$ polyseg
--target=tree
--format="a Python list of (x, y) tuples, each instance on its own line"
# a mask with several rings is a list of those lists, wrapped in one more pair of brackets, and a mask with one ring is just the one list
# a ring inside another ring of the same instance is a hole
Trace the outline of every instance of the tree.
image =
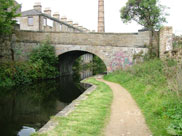
[[(12, 43), (12, 35), (14, 28), (14, 24), (15, 26), (16, 22), (15, 18), (19, 16), (20, 14), (17, 13), (17, 11), (20, 6), (21, 5), (15, 4), (17, 3), (13, 0), (0, 0), (0, 42), (2, 42), (2, 44), (4, 40), (8, 38), (8, 39), (10, 42), (11, 59), (14, 61), (14, 51)], [(2, 56), (0, 55), (0, 57), (4, 57)], [(1, 43), (0, 44), (1, 46)]]
[(166, 18), (164, 17), (168, 14), (164, 14), (165, 7), (161, 5), (160, 5), (158, 0), (128, 0), (128, 1), (125, 6), (121, 9), (120, 14), (121, 12), (121, 16), (120, 16), (124, 23), (127, 23), (132, 21), (133, 20), (137, 22), (139, 24), (143, 26), (152, 32), (152, 38), (150, 42), (151, 49), (152, 47), (153, 49), (153, 44), (152, 40), (154, 35), (154, 31), (160, 29), (162, 23), (166, 22)]
[(0, 0), (0, 38), (3, 38), (4, 36), (8, 36), (12, 34), (12, 30), (13, 30), (15, 23), (16, 25), (16, 20), (13, 19), (17, 17), (20, 15), (16, 13), (18, 12), (16, 12), (19, 7), (19, 5), (16, 5), (14, 0)]

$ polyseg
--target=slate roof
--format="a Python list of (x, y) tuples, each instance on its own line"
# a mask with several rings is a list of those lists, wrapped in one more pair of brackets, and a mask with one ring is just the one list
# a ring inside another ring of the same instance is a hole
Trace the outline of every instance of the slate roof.
[(24, 17), (24, 16), (37, 15), (41, 15), (42, 13), (34, 9), (30, 10), (28, 10), (21, 13), (22, 16)]

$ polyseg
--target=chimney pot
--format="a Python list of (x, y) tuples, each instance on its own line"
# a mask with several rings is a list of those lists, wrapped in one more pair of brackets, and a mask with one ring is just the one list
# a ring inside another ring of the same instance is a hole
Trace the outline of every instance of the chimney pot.
[(83, 27), (82, 26), (78, 26), (79, 29), (82, 30), (83, 30)]
[(61, 19), (61, 21), (66, 22), (67, 21), (67, 17), (66, 16), (62, 16)]
[(40, 2), (36, 2), (34, 5), (34, 9), (40, 12), (42, 12), (42, 6)]
[(51, 16), (51, 8), (47, 7), (46, 9), (45, 7), (44, 13), (50, 16)]
[(78, 23), (74, 23), (73, 26), (77, 28), (78, 28)]
[(67, 24), (73, 25), (73, 21), (71, 20), (66, 21), (69, 23)]
[(53, 15), (54, 18), (59, 19), (60, 19), (60, 15), (59, 12), (55, 12)]

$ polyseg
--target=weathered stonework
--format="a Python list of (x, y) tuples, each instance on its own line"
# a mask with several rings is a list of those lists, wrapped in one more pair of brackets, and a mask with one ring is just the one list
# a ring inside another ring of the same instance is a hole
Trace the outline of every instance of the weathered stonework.
[(42, 32), (38, 31), (34, 32), (30, 31), (16, 31), (17, 41), (18, 42), (27, 42), (33, 43), (31, 42), (38, 43), (48, 40), (53, 44), (73, 45), (82, 45), (101, 46), (107, 46), (126, 47), (135, 47), (137, 48), (142, 47), (147, 47), (145, 46), (149, 45), (150, 37), (150, 32), (146, 31), (145, 32), (133, 33), (84, 33), (64, 32)]
[[(113, 71), (129, 67), (129, 66), (133, 65), (133, 55), (138, 53), (143, 50), (144, 54), (147, 53), (148, 49), (146, 48), (125, 47), (121, 47), (105, 46), (99, 46), (81, 45), (62, 45), (58, 44), (53, 46), (57, 47), (56, 48), (56, 53), (58, 56), (67, 52), (74, 51), (84, 51), (85, 53), (90, 52), (88, 53), (94, 54), (101, 58), (105, 64), (108, 72), (113, 72)], [(80, 55), (82, 55), (81, 53)], [(70, 64), (70, 61), (69, 62)]]
[(105, 25), (104, 12), (104, 0), (98, 0), (98, 32), (105, 32)]
[(182, 64), (182, 49), (175, 49), (173, 50), (172, 50), (164, 52), (164, 56), (163, 59), (172, 59), (177, 61), (179, 63), (177, 64)]
[(48, 40), (51, 45), (55, 46), (56, 50), (56, 54), (60, 57), (60, 69), (62, 70), (61, 74), (67, 74), (72, 72), (72, 66), (76, 58), (84, 54), (90, 53), (96, 55), (102, 59), (105, 64), (107, 68), (107, 72), (112, 72), (119, 69), (123, 69), (128, 67), (134, 64), (133, 57), (136, 53), (143, 52), (143, 54), (146, 54), (148, 50), (146, 46), (149, 44), (150, 38), (150, 32), (145, 31), (137, 33), (124, 33), (120, 34), (108, 33), (83, 33), (51, 32), (42, 32), (22, 31), (16, 31), (16, 46), (17, 50), (20, 49), (22, 53), (19, 57), (19, 59), (27, 58), (27, 56), (31, 50), (33, 48), (37, 46), (42, 42)]
[(161, 59), (165, 58), (165, 54), (163, 54), (167, 51), (169, 51), (173, 49), (173, 31), (172, 27), (162, 27), (160, 30), (160, 41), (159, 39), (160, 47), (160, 57)]
[[(32, 49), (40, 45), (42, 42), (49, 41), (51, 45), (55, 46), (56, 50), (56, 54), (59, 56), (60, 62), (60, 69), (62, 70), (61, 74), (67, 74), (72, 72), (72, 66), (75, 60), (82, 55), (89, 53), (94, 54), (101, 58), (105, 64), (107, 68), (107, 72), (112, 72), (120, 69), (124, 69), (136, 63), (133, 59), (137, 54), (142, 52), (142, 55), (146, 54), (148, 51), (147, 45), (148, 46), (151, 40), (151, 32), (147, 31), (140, 31), (137, 33), (88, 33), (66, 32), (54, 32), (32, 31), (15, 31), (14, 41), (12, 44), (15, 50), (15, 60), (27, 60), (28, 56)], [(167, 50), (171, 49), (172, 45), (172, 27), (165, 27), (161, 29), (159, 38), (160, 44), (160, 52), (161, 58)], [(158, 37), (153, 39), (152, 38), (154, 45), (154, 49), (158, 50)], [(3, 54), (4, 51), (1, 51), (1, 54)], [(8, 53), (10, 51), (5, 51)], [(156, 32), (156, 36), (158, 35)]]

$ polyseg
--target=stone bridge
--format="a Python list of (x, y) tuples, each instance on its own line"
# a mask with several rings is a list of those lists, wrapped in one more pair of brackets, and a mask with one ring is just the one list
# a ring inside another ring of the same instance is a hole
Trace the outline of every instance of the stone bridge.
[(44, 41), (50, 40), (49, 41), (56, 49), (56, 53), (59, 57), (61, 74), (67, 74), (72, 72), (72, 66), (76, 58), (77, 58), (84, 54), (89, 53), (96, 55), (102, 59), (105, 64), (107, 68), (107, 72), (112, 72), (124, 68), (128, 67), (134, 64), (133, 57), (136, 54), (140, 52), (147, 53), (148, 49), (146, 46), (150, 43), (150, 31), (140, 31), (137, 33), (78, 33), (74, 32), (70, 33), (66, 32), (46, 32), (20, 31), (16, 31), (16, 35), (14, 44), (15, 48), (23, 53), (19, 58), (19, 59), (23, 58), (24, 59), (30, 51)]

